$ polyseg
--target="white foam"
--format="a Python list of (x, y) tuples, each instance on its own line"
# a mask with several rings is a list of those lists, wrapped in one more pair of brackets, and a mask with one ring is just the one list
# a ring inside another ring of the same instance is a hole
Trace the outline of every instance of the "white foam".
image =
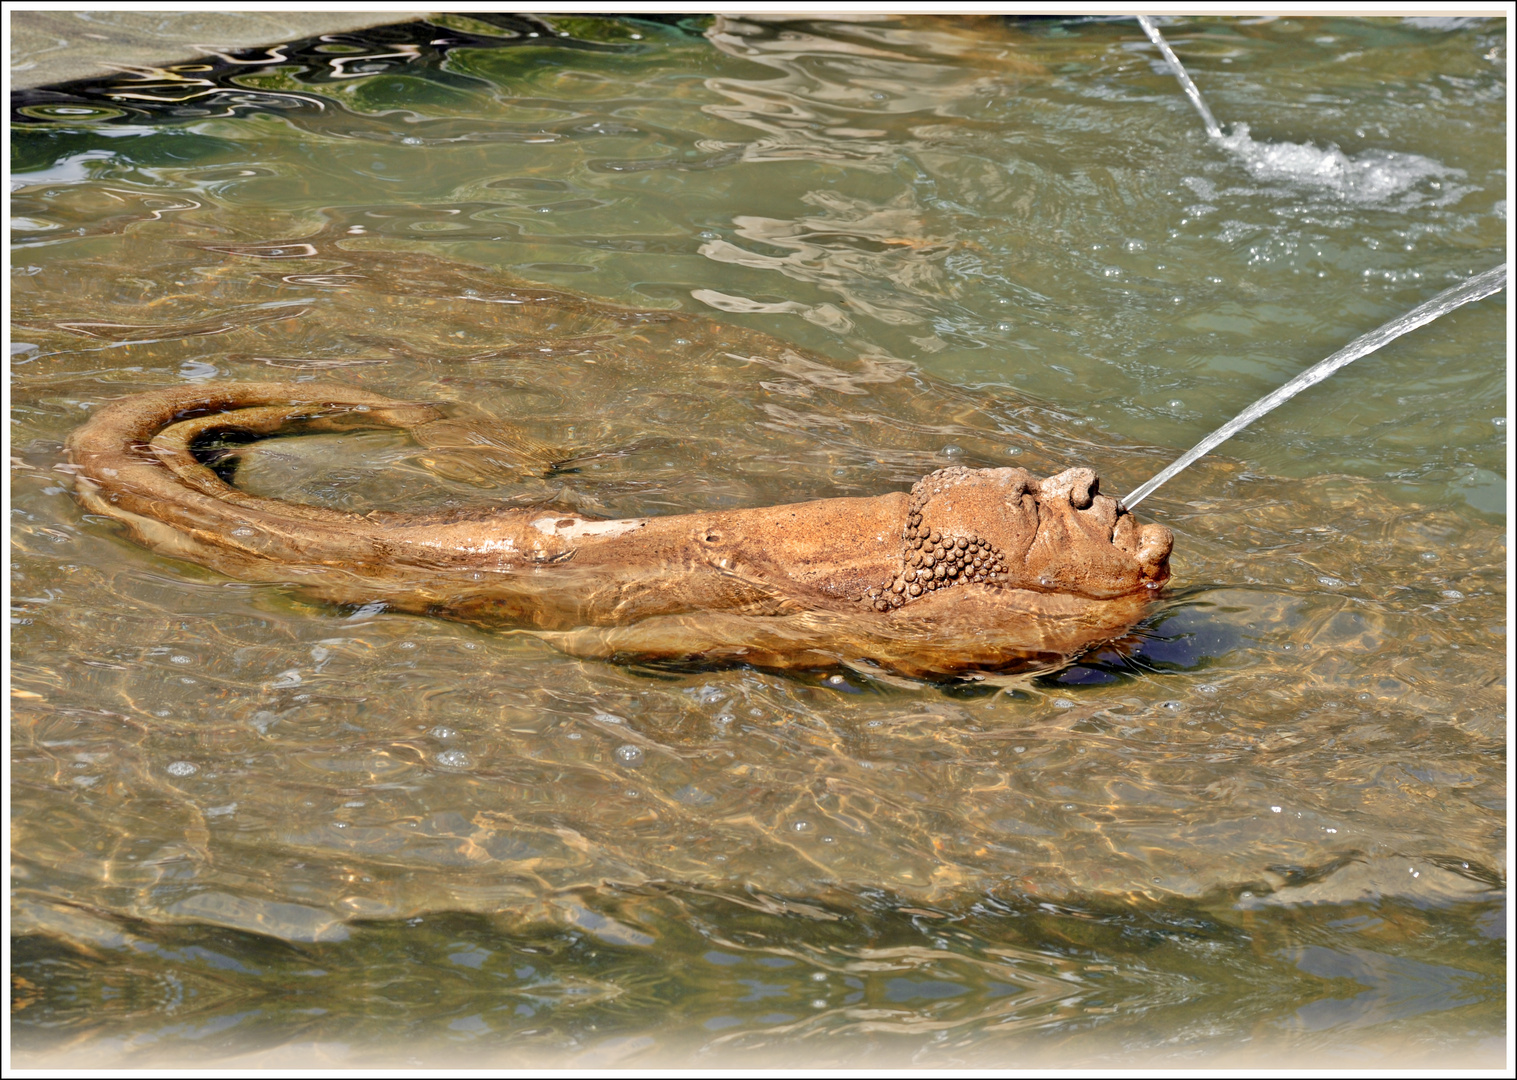
[[(1313, 145), (1284, 142), (1260, 142), (1251, 138), (1248, 125), (1240, 122), (1217, 142), (1237, 157), (1254, 178), (1264, 181), (1283, 181), (1324, 189), (1354, 203), (1381, 203), (1408, 192), (1424, 181), (1465, 176), (1463, 170), (1451, 168), (1433, 159), (1416, 154), (1370, 149), (1352, 158), (1334, 145), (1324, 149)], [(1446, 201), (1452, 190), (1435, 201)]]

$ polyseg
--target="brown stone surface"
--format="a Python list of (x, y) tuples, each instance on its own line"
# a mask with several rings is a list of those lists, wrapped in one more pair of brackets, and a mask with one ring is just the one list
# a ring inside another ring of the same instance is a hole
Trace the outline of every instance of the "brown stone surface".
[(454, 617), (485, 625), (529, 628), (573, 654), (614, 658), (741, 661), (776, 667), (868, 663), (909, 675), (1051, 664), (1126, 631), (1167, 577), (1171, 533), (1158, 525), (1140, 526), (1099, 488), (1094, 472), (1078, 467), (1041, 481), (1021, 469), (946, 469), (930, 474), (907, 493), (658, 517), (600, 520), (572, 513), (521, 508), (417, 514), (377, 511), (361, 514), (260, 498), (226, 483), (194, 454), (197, 440), (234, 430), (248, 436), (386, 426), (407, 429), (424, 444), (435, 429), (454, 435), (440, 411), (331, 383), (224, 383), (134, 395), (100, 410), (68, 439), (78, 495), (89, 510), (122, 521), (141, 543), (243, 579), (292, 582), (324, 600)]

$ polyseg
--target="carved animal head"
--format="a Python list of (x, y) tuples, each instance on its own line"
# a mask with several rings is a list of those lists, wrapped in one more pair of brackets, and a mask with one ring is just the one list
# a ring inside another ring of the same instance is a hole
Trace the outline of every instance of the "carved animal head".
[(1097, 475), (1089, 468), (1072, 468), (1041, 481), (1019, 467), (982, 470), (952, 467), (928, 475), (914, 486), (904, 532), (906, 544), (901, 600), (960, 581), (994, 581), (1017, 588), (1108, 598), (1160, 587), (1168, 578), (1173, 534), (1157, 524), (1141, 525), (1113, 498), (1099, 494)]

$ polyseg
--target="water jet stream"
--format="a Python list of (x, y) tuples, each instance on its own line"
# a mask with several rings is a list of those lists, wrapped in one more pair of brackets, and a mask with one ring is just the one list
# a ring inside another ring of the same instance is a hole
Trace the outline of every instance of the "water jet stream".
[(1218, 445), (1308, 387), (1322, 381), (1353, 361), (1378, 350), (1391, 341), (1463, 305), (1500, 291), (1506, 286), (1507, 266), (1502, 264), (1443, 292), (1399, 317), (1360, 337), (1276, 390), (1255, 402), (1230, 421), (1208, 435), (1168, 467), (1120, 501), (1129, 511), (1155, 490)]
[(1206, 104), (1199, 90), (1174, 52), (1150, 17), (1141, 15), (1136, 17), (1140, 25), (1152, 42), (1157, 46), (1183, 88), (1185, 93), (1200, 115), (1209, 136), (1214, 139), (1221, 139), (1223, 135), (1220, 126)]

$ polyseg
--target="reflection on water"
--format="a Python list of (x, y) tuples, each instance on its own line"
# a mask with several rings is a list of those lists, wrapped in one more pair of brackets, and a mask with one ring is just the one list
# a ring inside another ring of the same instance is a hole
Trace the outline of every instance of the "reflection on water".
[[(1248, 118), (1260, 144), (1421, 155), (1444, 169), (1381, 201), (1250, 169), (1204, 139), (1135, 24), (1099, 21), (721, 19), (694, 23), (489, 15), (387, 28), (17, 97), (13, 353), (13, 1018), (19, 1044), (40, 1052), (76, 1041), (107, 1061), (309, 1044), (337, 1061), (386, 1058), (417, 1037), (461, 1055), (519, 1052), (585, 1065), (802, 1053), (944, 1065), (1222, 1050), (1254, 1037), (1304, 1053), (1493, 1053), (1502, 1025), (1505, 815), (1503, 299), (1458, 311), (1304, 396), (1144, 503), (1177, 533), (1174, 590), (1138, 630), (1058, 673), (942, 686), (845, 671), (662, 670), (572, 660), (525, 636), (305, 601), (294, 589), (234, 582), (135, 548), (70, 500), (60, 444), (90, 410), (118, 395), (188, 380), (317, 377), (450, 406), (460, 437), (437, 447), (379, 434), (272, 440), (245, 450), (239, 482), (267, 494), (349, 508), (530, 501), (619, 516), (883, 492), (947, 464), (1097, 467), (1111, 490), (1127, 490), (1222, 418), (1349, 339), (1500, 257), (1504, 227), (1501, 28), (1339, 20), (1165, 25), (1222, 117)], [(569, 453), (572, 472), (524, 468), (534, 446)]]

